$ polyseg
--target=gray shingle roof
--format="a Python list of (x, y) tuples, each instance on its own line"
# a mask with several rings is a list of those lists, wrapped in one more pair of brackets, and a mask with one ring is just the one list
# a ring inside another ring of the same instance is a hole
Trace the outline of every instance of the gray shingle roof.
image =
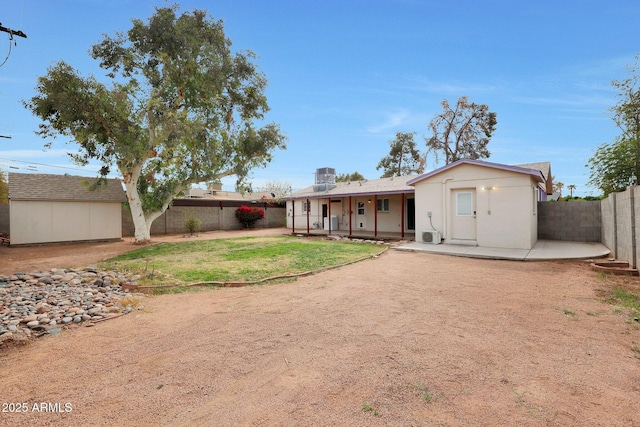
[(107, 183), (92, 192), (88, 187), (97, 180), (97, 178), (66, 175), (8, 173), (9, 200), (23, 200), (72, 201), (122, 202), (126, 201), (126, 196), (119, 179), (107, 179)]
[(407, 185), (407, 181), (417, 176), (415, 175), (389, 178), (383, 178), (371, 180), (353, 181), (349, 183), (342, 182), (336, 183), (336, 187), (330, 190), (314, 192), (312, 185), (294, 193), (285, 199), (314, 198), (337, 197), (342, 197), (352, 195), (394, 194), (395, 193), (415, 193), (415, 188)]

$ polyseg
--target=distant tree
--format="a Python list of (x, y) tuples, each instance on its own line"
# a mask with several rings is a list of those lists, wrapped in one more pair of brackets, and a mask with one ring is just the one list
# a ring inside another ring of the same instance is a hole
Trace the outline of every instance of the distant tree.
[(280, 198), (290, 194), (293, 190), (291, 184), (287, 183), (288, 182), (271, 181), (259, 187), (253, 191), (269, 193), (274, 195), (272, 197), (276, 198)]
[(562, 192), (563, 187), (564, 189), (564, 183), (558, 181), (556, 182), (552, 181), (553, 183), (553, 190), (554, 192), (558, 192), (561, 198)]
[(194, 183), (213, 181), (234, 174), (241, 183), (251, 168), (266, 165), (272, 158), (274, 149), (285, 148), (285, 138), (275, 123), (256, 128), (253, 121), (261, 122), (269, 109), (265, 95), (266, 79), (253, 62), (254, 53), (231, 53), (231, 41), (225, 36), (222, 21), (213, 21), (205, 11), (199, 10), (176, 16), (177, 6), (156, 9), (147, 22), (134, 18), (132, 28), (126, 33), (117, 32), (115, 37), (106, 36), (92, 47), (91, 54), (107, 72), (110, 87), (90, 76), (86, 78), (62, 61), (49, 68), (47, 75), (38, 79), (37, 95), (23, 104), (43, 121), (38, 133), (44, 138), (62, 135), (79, 145), (79, 152), (71, 157), (80, 164), (86, 164), (93, 158), (101, 163), (100, 177), (106, 177), (115, 165), (123, 179), (135, 229), (135, 241), (139, 243), (149, 241), (151, 225), (167, 208), (175, 196)]
[(8, 203), (8, 181), (7, 176), (4, 170), (0, 169), (0, 204), (4, 204)]
[(634, 66), (627, 66), (630, 77), (622, 81), (614, 80), (611, 85), (619, 91), (619, 101), (611, 110), (613, 120), (621, 131), (613, 143), (604, 143), (598, 147), (586, 166), (590, 169), (590, 178), (588, 185), (602, 191), (605, 196), (613, 192), (624, 191), (628, 186), (640, 184), (640, 55), (636, 55), (636, 62)]
[(336, 182), (343, 182), (360, 181), (365, 180), (365, 177), (361, 174), (356, 171), (350, 174), (348, 173), (342, 174), (338, 174), (335, 179)]
[(573, 192), (576, 188), (576, 185), (570, 184), (572, 185), (568, 185), (567, 188), (569, 189), (570, 193), (570, 197), (573, 197)]
[(376, 168), (378, 170), (383, 169), (382, 178), (408, 175), (419, 172), (421, 164), (421, 155), (414, 140), (415, 133), (397, 132), (394, 140), (389, 141), (390, 147), (390, 151), (388, 155), (383, 157)]
[(484, 104), (469, 103), (468, 97), (461, 96), (453, 109), (445, 98), (441, 103), (443, 112), (435, 116), (428, 125), (432, 136), (425, 138), (428, 151), (435, 154), (437, 163), (440, 155), (444, 154), (445, 165), (464, 158), (471, 159), (482, 159), (490, 156), (487, 146), (497, 125), (496, 113), (489, 111), (488, 105)]

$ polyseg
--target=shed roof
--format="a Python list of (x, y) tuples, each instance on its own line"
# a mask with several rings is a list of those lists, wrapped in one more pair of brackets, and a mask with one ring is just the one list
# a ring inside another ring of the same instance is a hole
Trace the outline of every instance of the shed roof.
[(294, 193), (285, 199), (318, 198), (373, 195), (409, 193), (414, 193), (415, 189), (407, 184), (408, 181), (416, 177), (416, 175), (396, 177), (369, 180), (342, 182), (336, 183), (336, 187), (325, 191), (313, 191), (314, 186), (310, 186)]
[(412, 179), (407, 182), (408, 185), (415, 185), (416, 183), (428, 178), (439, 174), (463, 164), (467, 164), (518, 173), (529, 175), (537, 181), (543, 183), (546, 181), (541, 171), (540, 170), (517, 166), (513, 166), (471, 159), (462, 159), (421, 175)]
[(105, 184), (94, 190), (90, 190), (89, 186), (99, 178), (67, 175), (8, 173), (9, 200), (20, 200), (76, 201), (109, 202), (126, 202), (126, 196), (119, 179), (107, 179)]

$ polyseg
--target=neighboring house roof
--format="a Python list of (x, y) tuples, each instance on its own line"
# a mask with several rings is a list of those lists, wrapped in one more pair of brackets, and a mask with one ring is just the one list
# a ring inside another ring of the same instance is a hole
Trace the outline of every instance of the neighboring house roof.
[(462, 159), (421, 175), (408, 181), (407, 185), (414, 185), (418, 182), (439, 174), (463, 164), (467, 164), (512, 172), (525, 174), (529, 175), (538, 182), (545, 183), (545, 178), (540, 170), (533, 169), (517, 166), (511, 166), (502, 164), (470, 159)]
[(314, 186), (310, 186), (294, 193), (291, 196), (284, 198), (288, 200), (306, 198), (346, 197), (346, 196), (392, 194), (409, 193), (414, 193), (415, 189), (407, 184), (408, 181), (416, 177), (415, 175), (398, 177), (384, 178), (371, 180), (367, 180), (344, 182), (337, 182), (335, 188), (323, 191), (313, 191)]
[(274, 200), (281, 199), (282, 195), (269, 192), (248, 192), (244, 193), (219, 190), (218, 189), (214, 190), (204, 189), (195, 187), (186, 190), (185, 199), (191, 198), (202, 199), (224, 200), (245, 201), (249, 202), (253, 201)]
[(82, 201), (105, 202), (126, 202), (126, 195), (119, 179), (107, 179), (105, 184), (94, 190), (90, 190), (89, 186), (95, 182), (97, 178), (66, 175), (8, 173), (9, 200), (15, 200), (34, 201), (38, 200), (57, 201)]
[(538, 170), (542, 173), (545, 180), (545, 185), (546, 193), (549, 195), (553, 194), (553, 186), (552, 179), (550, 162), (538, 162), (536, 163), (532, 163), (515, 165), (519, 167), (531, 169)]

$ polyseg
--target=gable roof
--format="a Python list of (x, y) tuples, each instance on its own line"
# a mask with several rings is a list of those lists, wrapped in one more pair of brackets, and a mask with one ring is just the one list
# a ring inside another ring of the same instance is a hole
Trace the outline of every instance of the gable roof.
[(415, 189), (407, 184), (408, 181), (416, 177), (415, 175), (408, 176), (385, 178), (370, 180), (343, 182), (336, 183), (336, 187), (325, 191), (313, 191), (314, 186), (310, 186), (294, 193), (290, 196), (285, 198), (287, 200), (303, 198), (315, 198), (338, 197), (361, 195), (361, 196), (372, 195), (410, 193), (414, 193)]
[(550, 162), (538, 162), (536, 163), (532, 163), (516, 165), (516, 166), (530, 169), (539, 170), (542, 174), (545, 179), (546, 191), (547, 194), (550, 195), (553, 193), (553, 186), (552, 179)]
[(470, 159), (462, 159), (421, 175), (408, 181), (407, 185), (415, 185), (416, 183), (428, 178), (439, 174), (463, 164), (467, 164), (501, 170), (529, 175), (538, 182), (545, 183), (545, 178), (540, 170), (532, 169), (519, 166), (512, 166), (496, 163)]
[(126, 202), (126, 196), (119, 179), (107, 179), (106, 184), (93, 191), (88, 188), (97, 178), (66, 175), (8, 173), (9, 200), (22, 200), (79, 201), (110, 202)]

